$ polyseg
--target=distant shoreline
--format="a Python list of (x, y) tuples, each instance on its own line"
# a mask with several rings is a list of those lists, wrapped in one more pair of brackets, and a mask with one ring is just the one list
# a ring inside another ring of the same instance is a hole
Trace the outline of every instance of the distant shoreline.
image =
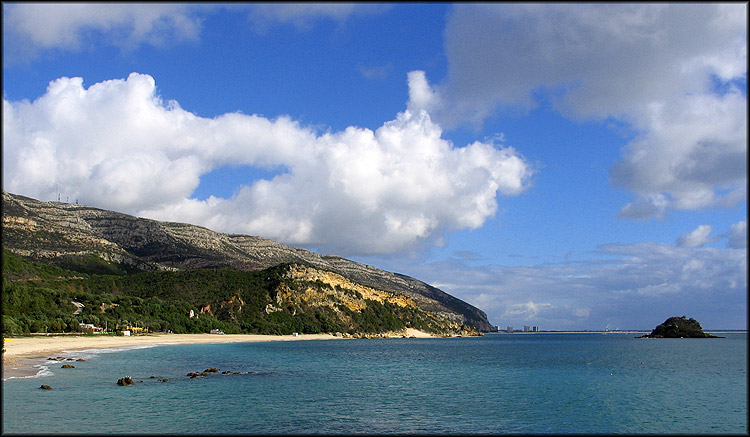
[[(618, 330), (616, 331), (538, 331), (534, 332), (528, 331), (514, 331), (512, 332), (500, 331), (491, 332), (487, 334), (505, 334), (509, 335), (522, 334), (526, 335), (527, 334), (648, 334), (653, 330)], [(703, 330), (707, 333), (747, 333), (747, 330)]]
[(651, 330), (625, 330), (621, 331), (535, 331), (537, 332), (529, 331), (512, 331), (514, 332), (500, 331), (492, 332), (489, 334), (506, 334), (510, 335), (521, 334), (525, 335), (530, 334), (612, 334), (621, 333), (625, 334), (638, 333), (650, 333)]

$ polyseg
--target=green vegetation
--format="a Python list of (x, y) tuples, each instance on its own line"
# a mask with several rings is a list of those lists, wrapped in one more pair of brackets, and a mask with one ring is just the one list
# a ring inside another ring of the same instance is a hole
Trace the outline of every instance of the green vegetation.
[(104, 260), (98, 256), (92, 254), (85, 256), (62, 256), (54, 259), (54, 265), (66, 270), (89, 274), (112, 275), (124, 275), (129, 273), (133, 273), (139, 270), (122, 264), (117, 264), (110, 262)]
[[(216, 328), (226, 333), (276, 334), (338, 332), (347, 333), (377, 333), (410, 327), (433, 332), (445, 332), (447, 327), (435, 318), (416, 308), (368, 300), (366, 307), (359, 311), (353, 311), (338, 301), (331, 304), (309, 303), (299, 300), (284, 303), (270, 311), (265, 311), (269, 304), (277, 305), (277, 292), (282, 284), (293, 292), (300, 292), (309, 287), (319, 290), (334, 290), (323, 282), (300, 282), (284, 277), (290, 265), (285, 264), (259, 271), (238, 271), (227, 269), (213, 269), (167, 272), (143, 272), (127, 274), (125, 270), (96, 258), (67, 258), (63, 263), (67, 268), (29, 261), (3, 249), (3, 327), (4, 334), (24, 334), (34, 332), (73, 332), (79, 330), (79, 323), (88, 323), (113, 330), (135, 325), (148, 328), (152, 332), (169, 330), (175, 333), (204, 333)], [(80, 312), (74, 315), (77, 309), (73, 301), (84, 305)]]

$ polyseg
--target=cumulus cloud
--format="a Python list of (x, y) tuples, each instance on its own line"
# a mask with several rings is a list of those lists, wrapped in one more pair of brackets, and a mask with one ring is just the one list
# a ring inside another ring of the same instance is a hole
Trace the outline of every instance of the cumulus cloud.
[(732, 4), (487, 4), (456, 5), (445, 30), (445, 45), (449, 66), (448, 77), (437, 90), (445, 103), (435, 117), (446, 129), (467, 122), (480, 123), (502, 106), (529, 109), (536, 107), (535, 93), (546, 93), (560, 113), (575, 119), (605, 120), (611, 117), (630, 124), (638, 134), (624, 149), (623, 158), (611, 171), (613, 185), (631, 190), (637, 199), (623, 208), (621, 216), (631, 218), (661, 217), (669, 210), (686, 210), (733, 205), (746, 198), (747, 168), (747, 98), (737, 85), (746, 81), (747, 47), (747, 4)]
[(426, 111), (432, 111), (439, 103), (439, 97), (429, 84), (423, 71), (413, 71), (408, 74), (409, 96), (409, 100), (408, 109), (413, 112)]
[[(441, 137), (442, 131), (425, 109), (432, 92), (422, 73), (409, 73), (410, 99), (406, 110), (374, 131), (353, 126), (338, 132), (320, 133), (285, 116), (272, 120), (260, 116), (231, 113), (205, 119), (182, 109), (177, 102), (160, 99), (152, 76), (134, 73), (125, 80), (111, 80), (84, 87), (82, 78), (60, 78), (50, 83), (46, 93), (35, 101), (3, 101), (3, 181), (5, 190), (43, 199), (55, 199), (57, 187), (89, 204), (158, 219), (200, 224), (219, 231), (259, 235), (291, 244), (313, 246), (343, 254), (393, 252), (437, 237), (451, 229), (478, 228), (497, 211), (497, 195), (519, 195), (528, 185), (533, 169), (512, 147), (499, 147), (490, 141), (458, 147)], [(231, 199), (212, 197), (201, 201), (190, 197), (202, 175), (228, 164), (284, 169), (273, 178), (247, 182)]]
[(714, 240), (710, 236), (713, 228), (709, 225), (701, 225), (695, 229), (681, 236), (677, 241), (677, 245), (680, 247), (701, 247), (706, 244), (710, 243)]

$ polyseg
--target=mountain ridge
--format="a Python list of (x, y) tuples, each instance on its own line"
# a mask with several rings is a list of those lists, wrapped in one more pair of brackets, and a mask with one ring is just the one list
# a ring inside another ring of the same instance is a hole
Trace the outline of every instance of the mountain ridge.
[(464, 324), (482, 333), (494, 330), (483, 311), (431, 285), (406, 275), (390, 272), (334, 255), (321, 255), (305, 249), (290, 246), (258, 236), (220, 233), (198, 225), (153, 220), (84, 205), (55, 202), (47, 202), (9, 193), (3, 190), (3, 248), (27, 258), (58, 264), (71, 257), (96, 256), (130, 271), (187, 270), (225, 268), (248, 271), (261, 270), (285, 263), (301, 263), (332, 272), (362, 285), (402, 295), (412, 300), (423, 310), (435, 313), (458, 324)]

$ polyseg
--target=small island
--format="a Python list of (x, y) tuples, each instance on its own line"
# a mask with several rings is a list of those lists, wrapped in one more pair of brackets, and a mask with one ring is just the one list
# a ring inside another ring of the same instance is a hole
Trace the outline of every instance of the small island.
[(687, 319), (684, 315), (680, 317), (669, 317), (666, 321), (659, 325), (649, 334), (644, 335), (639, 338), (724, 338), (703, 332), (701, 325), (693, 318)]

